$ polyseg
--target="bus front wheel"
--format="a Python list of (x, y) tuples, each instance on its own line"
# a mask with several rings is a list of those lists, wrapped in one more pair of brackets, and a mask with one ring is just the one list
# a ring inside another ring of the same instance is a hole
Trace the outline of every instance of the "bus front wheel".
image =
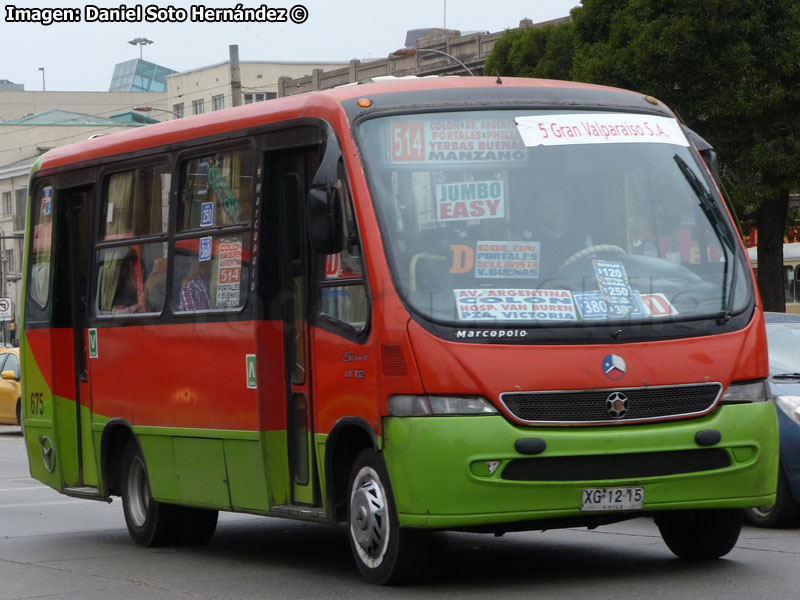
[(371, 449), (366, 449), (358, 455), (352, 468), (349, 482), (348, 519), (348, 536), (353, 555), (362, 576), (368, 582), (382, 585), (399, 583), (411, 579), (420, 572), (427, 558), (428, 542), (427, 532), (400, 528), (389, 485), (387, 472), (381, 456)]
[(681, 559), (690, 560), (707, 560), (722, 557), (732, 550), (738, 539), (743, 523), (743, 509), (712, 509), (666, 512), (662, 513), (654, 519), (664, 541), (671, 551)]
[(148, 477), (143, 457), (135, 440), (130, 438), (125, 447), (122, 457), (122, 498), (124, 515), (127, 527), (132, 538), (137, 544), (148, 547), (164, 546), (173, 543), (179, 530), (177, 526), (179, 521), (178, 508), (154, 501), (151, 495)]

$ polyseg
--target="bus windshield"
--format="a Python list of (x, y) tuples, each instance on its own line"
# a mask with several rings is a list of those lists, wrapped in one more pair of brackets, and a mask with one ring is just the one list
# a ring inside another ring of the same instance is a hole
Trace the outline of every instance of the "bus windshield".
[(359, 141), (396, 286), (411, 308), (425, 319), (453, 325), (546, 327), (691, 319), (723, 315), (740, 310), (750, 302), (750, 289), (734, 233), (711, 184), (676, 120), (652, 115), (607, 112), (488, 110), (384, 116), (364, 121), (359, 128)]

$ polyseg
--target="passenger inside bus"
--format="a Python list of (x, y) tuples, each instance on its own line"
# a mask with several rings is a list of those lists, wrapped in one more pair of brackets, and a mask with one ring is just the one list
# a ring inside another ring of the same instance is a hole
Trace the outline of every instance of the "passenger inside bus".
[(178, 310), (183, 311), (190, 311), (203, 310), (211, 308), (211, 301), (208, 282), (209, 276), (209, 261), (202, 262), (195, 260), (190, 263), (189, 270), (183, 280), (179, 297), (179, 305)]
[(139, 302), (135, 273), (137, 258), (136, 252), (131, 248), (125, 256), (120, 262), (116, 290), (113, 300), (111, 310), (111, 314), (128, 314), (140, 312), (141, 308)]

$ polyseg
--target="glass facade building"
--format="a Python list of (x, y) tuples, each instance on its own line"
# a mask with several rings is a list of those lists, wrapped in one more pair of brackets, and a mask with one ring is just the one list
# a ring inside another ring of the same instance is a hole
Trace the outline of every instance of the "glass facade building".
[(109, 90), (111, 92), (167, 92), (166, 78), (177, 71), (140, 59), (134, 59), (116, 64)]

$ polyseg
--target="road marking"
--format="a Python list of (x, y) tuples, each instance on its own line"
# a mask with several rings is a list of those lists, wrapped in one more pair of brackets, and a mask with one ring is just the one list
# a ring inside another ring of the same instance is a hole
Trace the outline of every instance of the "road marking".
[(31, 503), (25, 502), (21, 503), (9, 504), (0, 504), (0, 509), (7, 508), (32, 507), (37, 506), (58, 505), (67, 504), (71, 504), (85, 502), (95, 502), (97, 501), (89, 500), (79, 499), (75, 499), (60, 501), (45, 502)]

